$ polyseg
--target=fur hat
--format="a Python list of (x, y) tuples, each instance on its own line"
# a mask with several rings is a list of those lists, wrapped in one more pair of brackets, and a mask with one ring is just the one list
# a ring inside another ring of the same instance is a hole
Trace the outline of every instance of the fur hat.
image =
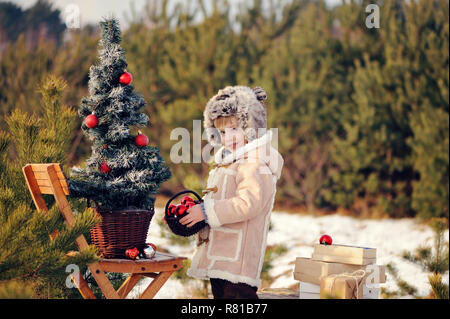
[(238, 120), (238, 126), (243, 129), (247, 141), (249, 142), (259, 137), (260, 133), (264, 132), (267, 127), (267, 122), (266, 109), (263, 101), (267, 99), (266, 92), (260, 87), (251, 88), (244, 86), (228, 86), (218, 91), (216, 95), (209, 100), (204, 111), (204, 128), (207, 134), (208, 140), (213, 146), (219, 146), (221, 143), (220, 135), (214, 125), (214, 120), (221, 116), (230, 116), (235, 115)]

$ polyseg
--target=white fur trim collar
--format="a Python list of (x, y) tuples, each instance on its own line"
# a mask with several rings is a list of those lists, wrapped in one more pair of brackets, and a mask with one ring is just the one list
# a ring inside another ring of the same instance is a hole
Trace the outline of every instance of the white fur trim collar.
[(222, 155), (225, 150), (225, 148), (223, 145), (216, 153), (214, 158), (216, 163), (225, 165), (230, 163), (241, 158), (248, 152), (268, 143), (271, 143), (273, 134), (272, 130), (268, 130), (263, 136), (248, 143), (234, 151), (222, 158)]

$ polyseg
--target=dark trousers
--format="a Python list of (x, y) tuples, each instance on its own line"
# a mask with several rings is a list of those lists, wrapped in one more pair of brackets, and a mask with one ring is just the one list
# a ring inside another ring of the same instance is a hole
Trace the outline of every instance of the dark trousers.
[(215, 299), (258, 299), (256, 292), (258, 287), (251, 286), (247, 284), (243, 283), (233, 283), (227, 280), (220, 279), (216, 278), (210, 278), (212, 293)]

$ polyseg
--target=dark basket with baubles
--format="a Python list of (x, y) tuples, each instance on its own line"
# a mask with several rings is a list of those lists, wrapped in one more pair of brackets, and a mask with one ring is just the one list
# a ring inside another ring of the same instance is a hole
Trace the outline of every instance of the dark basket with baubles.
[[(187, 225), (181, 225), (180, 220), (187, 214), (187, 210), (191, 207), (195, 205), (199, 204), (204, 201), (197, 193), (191, 190), (184, 190), (173, 195), (166, 204), (165, 209), (165, 219), (169, 227), (174, 234), (181, 236), (188, 237), (193, 235), (197, 233), (207, 225), (204, 220), (195, 224), (191, 227), (187, 227)], [(180, 196), (180, 195), (189, 194), (189, 193), (194, 194), (197, 199), (196, 200), (188, 196), (184, 196), (180, 205), (175, 205), (171, 204), (173, 200)]]

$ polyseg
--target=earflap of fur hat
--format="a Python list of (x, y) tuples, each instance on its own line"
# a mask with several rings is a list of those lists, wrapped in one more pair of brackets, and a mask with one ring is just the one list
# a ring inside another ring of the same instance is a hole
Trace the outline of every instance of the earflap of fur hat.
[(267, 123), (266, 109), (263, 101), (268, 98), (267, 97), (265, 90), (260, 87), (256, 87), (253, 89), (246, 87), (239, 87), (240, 104), (238, 108), (237, 116), (240, 122), (240, 126), (244, 131), (247, 141), (250, 142), (266, 133)]

